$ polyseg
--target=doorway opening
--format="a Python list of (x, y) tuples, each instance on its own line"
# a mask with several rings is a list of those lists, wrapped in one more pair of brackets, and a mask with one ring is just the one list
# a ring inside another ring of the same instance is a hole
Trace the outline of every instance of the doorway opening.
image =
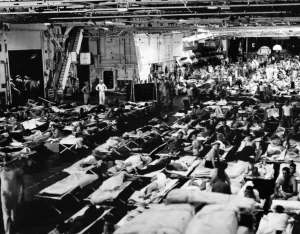
[(113, 89), (114, 87), (114, 75), (113, 71), (103, 71), (103, 81), (107, 88), (108, 89)]
[[(22, 92), (26, 92), (21, 90), (21, 96), (22, 100), (27, 101), (28, 98), (32, 98), (36, 99), (38, 97), (44, 97), (44, 83), (42, 55), (42, 50), (15, 50), (13, 51), (8, 51), (10, 74), (10, 76), (15, 83), (15, 77), (19, 76), (19, 79), (26, 83), (29, 80), (35, 81), (39, 81), (34, 95), (30, 94), (30, 89), (27, 94)], [(30, 85), (27, 86), (30, 87)]]

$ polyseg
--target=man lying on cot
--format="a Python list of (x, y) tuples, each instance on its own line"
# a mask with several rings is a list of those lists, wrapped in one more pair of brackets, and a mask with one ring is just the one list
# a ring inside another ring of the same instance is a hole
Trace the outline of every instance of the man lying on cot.
[(192, 137), (192, 142), (191, 146), (185, 147), (184, 150), (185, 152), (189, 152), (192, 153), (193, 156), (199, 156), (200, 151), (204, 150), (203, 149), (202, 143), (197, 138), (197, 133), (192, 133), (191, 139)]
[(98, 150), (93, 150), (91, 155), (87, 157), (81, 161), (79, 166), (83, 168), (86, 167), (93, 165), (96, 165), (100, 163), (101, 164), (103, 160), (107, 158), (106, 154), (102, 153)]
[(152, 181), (147, 187), (145, 191), (140, 194), (140, 197), (145, 199), (149, 198), (152, 194), (152, 192), (159, 190), (165, 187), (167, 183), (167, 178), (165, 174), (163, 173), (159, 173), (159, 174), (153, 177), (152, 177), (151, 181)]
[(126, 169), (130, 170), (129, 166), (130, 167), (133, 168), (133, 167), (137, 168), (141, 168), (140, 169), (152, 162), (152, 158), (149, 156), (144, 156), (140, 154), (136, 154), (131, 156), (124, 161), (120, 160), (116, 160), (115, 163), (118, 170)]
[(175, 138), (171, 138), (167, 143), (167, 147), (169, 151), (170, 152), (174, 151), (176, 151), (174, 150), (179, 151), (183, 150), (184, 145), (183, 144), (183, 132), (182, 134), (181, 130)]
[(140, 143), (139, 148), (133, 148), (132, 151), (134, 152), (138, 152), (149, 153), (154, 149), (164, 143), (161, 137), (158, 133), (154, 132), (151, 132), (148, 136), (144, 137), (143, 136), (143, 141)]
[(114, 197), (116, 191), (118, 191), (124, 182), (128, 181), (132, 181), (138, 179), (135, 175), (132, 175), (124, 171), (122, 171), (104, 181), (100, 187), (92, 194), (88, 198), (91, 203), (95, 205), (101, 204), (104, 201), (113, 197)]

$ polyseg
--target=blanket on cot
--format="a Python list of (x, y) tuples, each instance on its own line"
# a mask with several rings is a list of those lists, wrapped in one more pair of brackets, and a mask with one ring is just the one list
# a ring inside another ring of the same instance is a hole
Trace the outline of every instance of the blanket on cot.
[(166, 203), (168, 204), (181, 203), (186, 203), (198, 205), (199, 204), (224, 204), (237, 206), (240, 210), (245, 211), (243, 212), (253, 213), (255, 207), (255, 203), (253, 199), (242, 197), (235, 195), (231, 195), (201, 191), (191, 190), (179, 189), (175, 189), (168, 193), (168, 194), (166, 198)]
[(197, 234), (201, 233), (220, 234), (220, 233), (225, 234), (236, 234), (238, 229), (238, 223), (237, 214), (239, 210), (236, 206), (232, 205), (233, 206), (227, 206), (227, 204), (218, 204), (216, 205), (207, 205), (200, 210), (194, 217), (188, 225), (185, 234)]
[(154, 205), (150, 206), (150, 209), (137, 216), (123, 226), (116, 230), (113, 234), (155, 234), (159, 233), (170, 234), (181, 234), (185, 232), (186, 227), (194, 215), (194, 209), (191, 205), (187, 204), (181, 204), (165, 205), (162, 204), (158, 205)]
[[(86, 158), (84, 158), (76, 162), (72, 165), (69, 167), (64, 169), (63, 171), (69, 173), (69, 174), (80, 173), (84, 173), (84, 174), (88, 171), (96, 166), (98, 162), (92, 162), (88, 161), (89, 157), (93, 157), (94, 156), (90, 156)], [(84, 162), (85, 163), (87, 162), (90, 163), (85, 165), (87, 166), (83, 167), (81, 166)]]
[(256, 234), (276, 234), (278, 230), (279, 231), (283, 231), (281, 232), (287, 234), (292, 234), (293, 225), (292, 223), (288, 223), (289, 217), (287, 214), (283, 213), (281, 214), (269, 213), (268, 215), (264, 215), (261, 220)]
[(89, 198), (92, 204), (100, 204), (106, 201), (116, 199), (120, 193), (121, 192), (132, 182), (128, 181), (124, 183), (119, 187), (114, 190), (100, 190), (100, 189), (95, 191), (94, 193), (89, 196)]
[[(245, 175), (248, 171), (248, 167), (249, 167), (248, 163), (241, 161), (237, 161), (239, 162), (230, 162), (227, 167), (226, 172), (230, 179), (235, 179)], [(213, 169), (207, 168), (203, 165), (205, 165), (205, 160), (203, 160), (195, 169), (192, 174), (192, 176), (199, 177), (207, 177), (209, 178), (213, 176), (216, 170), (217, 169)]]
[(63, 195), (73, 190), (78, 187), (83, 187), (98, 179), (98, 176), (93, 174), (74, 173), (76, 174), (74, 174), (70, 175), (66, 178), (48, 187), (40, 192), (40, 194), (42, 194)]

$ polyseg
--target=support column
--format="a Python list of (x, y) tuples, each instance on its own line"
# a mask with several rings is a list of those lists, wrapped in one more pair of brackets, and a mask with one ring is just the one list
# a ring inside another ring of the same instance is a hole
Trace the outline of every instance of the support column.
[(228, 54), (229, 56), (228, 50), (229, 52), (230, 40), (229, 39), (225, 39), (227, 40), (226, 47), (226, 57), (229, 58), (229, 57)]
[(246, 39), (246, 57), (248, 57), (248, 44), (249, 46), (248, 40), (248, 36)]
[(4, 43), (5, 59), (3, 62), (5, 71), (6, 93), (6, 104), (8, 105), (12, 104), (11, 84), (10, 81), (10, 69), (9, 65), (8, 50), (8, 46), (7, 35), (5, 31), (3, 34)]

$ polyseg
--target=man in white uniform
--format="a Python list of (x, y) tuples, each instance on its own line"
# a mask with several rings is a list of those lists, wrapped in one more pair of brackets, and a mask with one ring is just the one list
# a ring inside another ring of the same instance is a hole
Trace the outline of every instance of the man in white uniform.
[(285, 103), (285, 105), (283, 105), (282, 110), (283, 110), (282, 117), (284, 127), (289, 127), (289, 128), (291, 127), (292, 115), (293, 114), (292, 111), (292, 107), (289, 103), (289, 100), (286, 100)]
[(99, 83), (96, 87), (96, 90), (99, 91), (99, 105), (105, 105), (105, 92), (107, 89), (106, 85), (104, 84), (102, 80), (101, 79)]

